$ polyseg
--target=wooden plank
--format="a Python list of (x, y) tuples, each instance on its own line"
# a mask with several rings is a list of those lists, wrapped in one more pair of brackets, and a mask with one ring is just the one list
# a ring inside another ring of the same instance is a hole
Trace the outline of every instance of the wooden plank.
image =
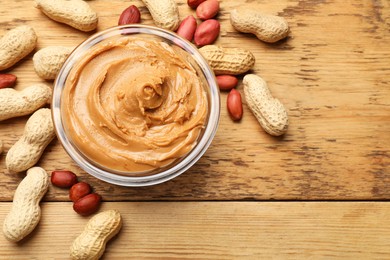
[[(56, 140), (51, 144), (38, 164), (50, 172), (55, 169), (71, 169), (91, 184), (108, 200), (261, 200), (276, 199), (289, 200), (300, 199), (307, 200), (328, 199), (343, 200), (390, 199), (390, 73), (390, 2), (385, 0), (379, 1), (297, 1), (236, 1), (221, 1), (221, 11), (218, 17), (223, 27), (217, 43), (227, 47), (243, 47), (251, 50), (258, 60), (253, 71), (266, 79), (273, 93), (286, 105), (290, 118), (290, 126), (287, 134), (280, 138), (274, 138), (264, 133), (244, 103), (244, 120), (234, 124), (229, 118), (225, 107), (226, 93), (222, 93), (222, 109), (220, 126), (214, 141), (202, 159), (186, 173), (172, 181), (161, 185), (145, 188), (125, 188), (106, 184), (88, 175), (75, 165)], [(0, 34), (13, 27), (27, 23), (35, 27), (39, 36), (38, 49), (52, 45), (74, 46), (90, 35), (73, 29), (50, 20), (34, 7), (31, 0), (9, 1), (2, 0), (0, 14)], [(291, 34), (289, 38), (276, 44), (264, 44), (252, 36), (236, 32), (229, 23), (229, 12), (235, 7), (249, 4), (264, 11), (285, 16), (291, 26)], [(119, 13), (131, 3), (117, 0), (97, 0), (88, 2), (100, 15), (98, 31), (116, 25)], [(22, 133), (26, 117), (0, 122), (0, 138), (4, 141), (6, 152)], [(33, 83), (42, 82), (33, 71), (31, 55), (8, 72), (15, 73), (19, 78), (16, 88), (21, 89)], [(10, 201), (14, 190), (23, 175), (12, 175), (5, 170), (4, 156), (0, 157), (0, 173), (2, 177), (0, 201)], [(50, 201), (67, 200), (67, 193), (56, 189), (52, 189), (45, 199)], [(143, 24), (153, 24), (147, 10), (140, 1), (131, 1), (141, 8)], [(183, 0), (179, 0), (181, 18), (194, 13)], [(242, 85), (237, 88), (242, 92)]]
[[(276, 202), (149, 202), (111, 202), (104, 203), (101, 210), (116, 209), (121, 212), (124, 224), (120, 234), (108, 244), (104, 259), (268, 259), (388, 259), (390, 255), (390, 203), (356, 203)], [(41, 223), (30, 237), (18, 245), (7, 241), (0, 234), (0, 256), (5, 258), (9, 257), (35, 259), (67, 259), (71, 243), (83, 229), (88, 219), (78, 216), (72, 210), (70, 202), (49, 202), (43, 204)], [(10, 206), (10, 203), (0, 203), (0, 220), (2, 221)]]

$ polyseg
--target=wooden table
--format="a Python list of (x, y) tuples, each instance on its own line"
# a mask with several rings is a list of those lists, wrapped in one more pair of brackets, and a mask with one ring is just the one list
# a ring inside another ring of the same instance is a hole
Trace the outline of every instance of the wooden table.
[[(104, 259), (296, 259), (319, 258), (390, 259), (390, 205), (387, 201), (390, 197), (390, 2), (386, 0), (364, 1), (316, 1), (312, 0), (254, 1), (221, 0), (221, 9), (218, 19), (221, 23), (221, 33), (217, 43), (226, 47), (242, 47), (252, 51), (257, 58), (253, 72), (262, 76), (268, 83), (272, 93), (284, 103), (288, 111), (290, 124), (287, 134), (279, 138), (269, 136), (260, 127), (244, 102), (244, 117), (240, 123), (231, 122), (226, 110), (226, 93), (221, 93), (222, 107), (220, 126), (214, 141), (204, 156), (190, 170), (173, 180), (153, 187), (127, 188), (107, 184), (86, 174), (71, 160), (57, 140), (50, 144), (38, 164), (49, 172), (58, 169), (69, 169), (76, 172), (80, 180), (89, 182), (105, 199), (101, 209), (117, 209), (122, 213), (124, 225), (120, 234), (108, 244)], [(51, 186), (42, 203), (42, 219), (35, 231), (20, 244), (12, 244), (0, 236), (0, 258), (67, 259), (71, 242), (81, 231), (89, 218), (81, 217), (74, 212), (66, 190)], [(53, 45), (75, 46), (90, 35), (52, 21), (35, 8), (33, 2), (26, 0), (12, 1), (0, 0), (0, 34), (18, 25), (29, 24), (36, 29), (39, 39), (37, 49)], [(251, 5), (268, 13), (281, 15), (287, 19), (291, 27), (291, 35), (277, 44), (263, 44), (253, 36), (237, 33), (229, 23), (229, 12), (236, 6)], [(132, 4), (140, 7), (143, 24), (153, 24), (149, 13), (141, 1), (96, 0), (88, 2), (99, 14), (99, 31), (115, 25), (122, 10)], [(10, 174), (5, 168), (5, 154), (0, 157), (0, 222), (10, 209), (14, 190), (25, 174)], [(5, 153), (22, 134), (27, 117), (0, 121), (0, 138), (5, 142)], [(32, 54), (8, 71), (18, 76), (17, 90), (35, 83), (43, 82), (33, 71)], [(182, 18), (195, 13), (186, 4), (186, 0), (179, 0), (179, 10)]]

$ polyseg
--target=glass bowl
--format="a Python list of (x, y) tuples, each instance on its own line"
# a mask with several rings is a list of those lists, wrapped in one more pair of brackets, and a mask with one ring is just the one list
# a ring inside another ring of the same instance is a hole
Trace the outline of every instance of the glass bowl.
[[(122, 186), (146, 186), (158, 184), (169, 180), (181, 174), (187, 170), (198, 161), (210, 145), (215, 135), (219, 123), (220, 111), (220, 100), (219, 91), (213, 71), (194, 45), (172, 32), (156, 27), (136, 24), (138, 25), (126, 25), (114, 27), (100, 32), (93, 35), (78, 46), (70, 55), (61, 69), (55, 81), (54, 85), (52, 105), (52, 111), (53, 121), (57, 136), (65, 150), (74, 161), (84, 170), (93, 176), (106, 182)], [(197, 138), (195, 146), (187, 153), (169, 164), (153, 170), (143, 171), (132, 171), (126, 172), (108, 168), (91, 159), (84, 153), (79, 148), (67, 132), (66, 124), (62, 114), (61, 107), (64, 88), (67, 80), (72, 69), (83, 56), (92, 48), (100, 44), (104, 44), (114, 40), (125, 38), (126, 37), (133, 37), (151, 39), (163, 42), (186, 53), (187, 59), (195, 70), (197, 75), (202, 82), (207, 98), (208, 108), (205, 122)]]

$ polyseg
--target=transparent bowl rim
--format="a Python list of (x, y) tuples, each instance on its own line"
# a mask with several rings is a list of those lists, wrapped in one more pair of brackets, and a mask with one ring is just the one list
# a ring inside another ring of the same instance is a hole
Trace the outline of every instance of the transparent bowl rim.
[[(198, 161), (206, 151), (210, 145), (216, 133), (219, 124), (220, 114), (220, 100), (219, 89), (217, 85), (213, 71), (195, 46), (185, 39), (170, 31), (153, 26), (136, 24), (138, 25), (125, 25), (112, 27), (97, 33), (91, 36), (74, 49), (65, 62), (60, 71), (54, 83), (53, 95), (51, 107), (54, 126), (57, 136), (65, 150), (74, 161), (85, 171), (89, 174), (99, 179), (109, 183), (121, 186), (138, 187), (154, 185), (165, 182), (178, 176), (186, 171)], [(135, 177), (118, 175), (102, 169), (85, 159), (72, 144), (66, 135), (63, 127), (61, 115), (61, 96), (65, 81), (74, 63), (80, 55), (96, 44), (113, 36), (134, 34), (141, 34), (158, 36), (165, 40), (169, 41), (183, 49), (193, 57), (205, 77), (208, 84), (210, 96), (209, 99), (211, 103), (209, 106), (210, 111), (208, 120), (203, 135), (194, 148), (180, 162), (169, 168), (159, 173), (152, 175)]]

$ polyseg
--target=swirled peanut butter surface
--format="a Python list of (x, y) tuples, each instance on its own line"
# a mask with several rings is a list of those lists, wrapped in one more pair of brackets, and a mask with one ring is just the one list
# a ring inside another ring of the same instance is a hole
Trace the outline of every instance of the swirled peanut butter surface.
[(69, 138), (85, 156), (96, 163), (106, 168), (129, 173), (153, 170), (167, 165), (186, 154), (196, 145), (198, 136), (204, 126), (208, 110), (207, 94), (202, 83), (195, 70), (188, 61), (187, 55), (184, 51), (155, 40), (126, 38), (108, 42), (95, 46), (84, 55), (73, 67), (68, 77), (63, 91), (61, 108), (65, 129)]

